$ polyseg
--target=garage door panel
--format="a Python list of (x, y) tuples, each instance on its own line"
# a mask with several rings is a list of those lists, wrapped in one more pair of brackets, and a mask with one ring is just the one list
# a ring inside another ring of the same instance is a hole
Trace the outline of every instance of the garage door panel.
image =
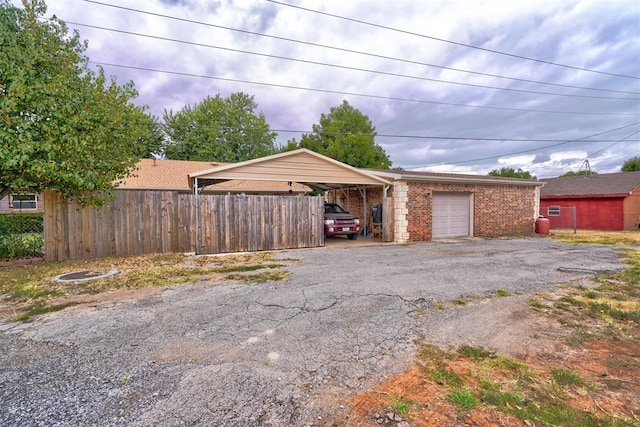
[(432, 238), (462, 237), (470, 236), (470, 230), (471, 206), (470, 199), (471, 195), (467, 193), (434, 193), (433, 198), (432, 221)]

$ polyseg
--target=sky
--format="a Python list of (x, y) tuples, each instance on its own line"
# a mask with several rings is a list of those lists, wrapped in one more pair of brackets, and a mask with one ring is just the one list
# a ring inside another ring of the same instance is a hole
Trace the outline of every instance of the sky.
[(482, 174), (505, 167), (529, 171), (540, 179), (586, 168), (601, 173), (618, 172), (624, 161), (640, 154), (640, 0), (531, 0), (527, 1), (437, 0), (316, 1), (304, 0), (148, 0), (143, 2), (120, 0), (48, 0), (48, 16), (55, 14), (88, 41), (87, 57), (122, 84), (132, 80), (140, 95), (134, 102), (149, 106), (149, 112), (161, 119), (164, 112), (199, 103), (206, 97), (242, 92), (252, 95), (281, 145), (307, 131), (325, 114), (344, 100), (370, 118), (377, 131), (375, 142), (383, 148), (395, 166), (406, 170)]

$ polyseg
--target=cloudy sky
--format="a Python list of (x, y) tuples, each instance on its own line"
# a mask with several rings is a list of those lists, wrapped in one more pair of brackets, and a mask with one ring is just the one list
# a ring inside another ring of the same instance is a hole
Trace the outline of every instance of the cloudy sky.
[(544, 179), (579, 169), (587, 158), (591, 169), (601, 173), (618, 171), (625, 160), (640, 155), (640, 2), (636, 0), (465, 1), (413, 0), (378, 1), (244, 0), (148, 0), (143, 2), (122, 0), (48, 0), (48, 15), (55, 14), (90, 43), (86, 55), (121, 83), (133, 80), (140, 94), (137, 103), (148, 105), (151, 113), (161, 118), (164, 110), (175, 110), (200, 102), (204, 97), (241, 91), (253, 95), (281, 144), (310, 130), (324, 112), (346, 100), (370, 118), (377, 130), (376, 143), (384, 148), (394, 165), (405, 169), (485, 174), (499, 167), (523, 168)]

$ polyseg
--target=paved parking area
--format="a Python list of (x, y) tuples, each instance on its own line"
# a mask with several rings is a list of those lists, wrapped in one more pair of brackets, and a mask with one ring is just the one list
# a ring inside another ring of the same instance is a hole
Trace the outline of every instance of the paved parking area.
[[(201, 284), (160, 289), (150, 296), (90, 306), (75, 307), (41, 317), (28, 324), (0, 323), (0, 425), (66, 425), (137, 426), (216, 425), (233, 426), (262, 425), (276, 426), (319, 425), (328, 417), (348, 416), (342, 399), (376, 384), (384, 376), (402, 371), (413, 358), (415, 340), (421, 336), (441, 345), (462, 342), (486, 344), (496, 337), (490, 330), (509, 328), (509, 320), (527, 316), (527, 307), (518, 303), (532, 293), (563, 283), (585, 284), (590, 275), (624, 267), (613, 247), (590, 245), (569, 245), (542, 238), (508, 240), (475, 240), (451, 243), (436, 242), (407, 245), (328, 247), (278, 253), (292, 273), (287, 282), (252, 285), (235, 283)], [(446, 302), (471, 295), (488, 297), (463, 308)], [(508, 290), (514, 297), (491, 298), (496, 289)], [(444, 310), (435, 307), (441, 303), (448, 305)]]

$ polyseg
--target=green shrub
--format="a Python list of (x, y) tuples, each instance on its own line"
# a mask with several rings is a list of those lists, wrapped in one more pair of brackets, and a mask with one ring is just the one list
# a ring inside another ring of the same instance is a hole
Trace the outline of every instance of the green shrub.
[(43, 228), (44, 218), (43, 213), (35, 213), (19, 214), (11, 213), (9, 214), (0, 214), (0, 236), (5, 236), (15, 234), (38, 233), (43, 233), (44, 227)]
[(10, 235), (0, 235), (0, 259), (11, 259), (31, 257), (39, 257), (43, 256), (44, 238), (42, 234), (12, 234)]

